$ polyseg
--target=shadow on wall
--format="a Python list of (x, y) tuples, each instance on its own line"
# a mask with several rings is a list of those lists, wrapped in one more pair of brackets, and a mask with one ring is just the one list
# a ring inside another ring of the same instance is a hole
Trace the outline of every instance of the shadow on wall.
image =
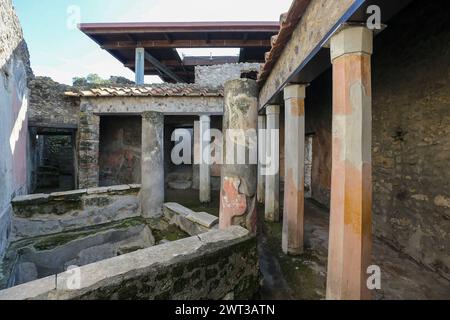
[(99, 186), (111, 186), (123, 184), (141, 183), (141, 141), (142, 121), (140, 116), (102, 116), (100, 119), (100, 138), (99, 161)]
[[(28, 188), (27, 160), (27, 144), (28, 130), (27, 126), (28, 106), (28, 79), (32, 76), (32, 72), (29, 66), (29, 57), (26, 43), (22, 39), (8, 57), (0, 57), (0, 155), (0, 186), (2, 190), (0, 193), (0, 257), (2, 256), (7, 245), (10, 229), (10, 220), (11, 210), (10, 201), (14, 196), (26, 193)], [(8, 44), (4, 44), (0, 42), (0, 46), (4, 48), (3, 52), (8, 52)]]

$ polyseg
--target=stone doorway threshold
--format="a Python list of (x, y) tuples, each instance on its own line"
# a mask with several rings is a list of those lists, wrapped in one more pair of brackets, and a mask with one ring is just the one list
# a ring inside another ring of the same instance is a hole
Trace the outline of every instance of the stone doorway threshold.
[[(264, 207), (259, 207), (259, 218), (258, 249), (260, 256), (260, 266), (264, 279), (260, 294), (260, 299), (279, 299), (312, 300), (325, 299), (329, 217), (328, 210), (320, 207), (312, 201), (306, 200), (305, 205), (305, 251), (303, 255), (298, 257), (286, 256), (281, 249), (281, 241), (282, 223), (270, 223), (264, 222)], [(407, 256), (395, 250), (379, 239), (375, 237), (373, 247), (373, 263), (380, 266), (382, 274), (381, 290), (375, 292), (373, 298), (380, 300), (416, 300), (439, 299), (450, 299), (450, 283), (439, 275), (423, 267)]]

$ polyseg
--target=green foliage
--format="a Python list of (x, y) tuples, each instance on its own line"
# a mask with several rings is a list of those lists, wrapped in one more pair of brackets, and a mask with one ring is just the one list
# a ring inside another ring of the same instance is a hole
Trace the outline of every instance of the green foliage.
[(97, 74), (90, 74), (85, 77), (74, 77), (73, 80), (73, 86), (80, 87), (82, 87), (94, 85), (130, 85), (135, 83), (126, 78), (119, 76), (112, 76), (108, 79), (104, 79), (102, 78)]

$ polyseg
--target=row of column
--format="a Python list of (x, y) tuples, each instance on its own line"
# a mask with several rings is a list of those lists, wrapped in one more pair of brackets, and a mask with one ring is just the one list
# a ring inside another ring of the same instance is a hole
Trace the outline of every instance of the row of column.
[[(371, 77), (372, 31), (362, 26), (353, 26), (343, 28), (331, 38), (331, 57), (333, 68), (332, 169), (328, 266), (327, 279), (327, 299), (366, 299), (371, 297), (366, 284), (367, 272), (371, 257), (371, 215), (372, 193), (371, 166)], [(301, 254), (303, 250), (304, 228), (305, 96), (305, 84), (288, 85), (284, 90), (285, 114), (285, 177), (283, 219), (282, 247), (283, 253), (295, 255)], [(274, 222), (280, 220), (279, 189), (279, 174), (263, 176), (260, 170), (258, 184), (258, 201), (265, 204), (265, 219)], [(266, 116), (260, 115), (258, 121), (260, 129), (279, 130), (279, 105), (269, 105), (266, 109)], [(259, 139), (260, 154), (265, 155), (268, 160), (279, 149), (273, 148), (269, 133), (265, 139)]]
[[(362, 299), (371, 297), (366, 285), (367, 271), (371, 255), (371, 214), (372, 192), (371, 169), (371, 101), (370, 56), (372, 52), (372, 32), (363, 26), (344, 28), (331, 38), (331, 54), (333, 69), (332, 177), (331, 186), (329, 249), (327, 281), (327, 299)], [(303, 252), (304, 227), (305, 85), (297, 84), (288, 86), (284, 89), (285, 109), (285, 178), (282, 247), (284, 253), (297, 255)], [(220, 229), (237, 223), (255, 232), (256, 224), (256, 198), (265, 202), (267, 220), (280, 221), (279, 190), (279, 172), (259, 176), (259, 186), (256, 186), (257, 166), (252, 164), (225, 165), (222, 169), (220, 216)], [(163, 121), (163, 114), (156, 112), (143, 113), (142, 139), (142, 204), (144, 216), (153, 216), (161, 214), (164, 196)], [(258, 88), (255, 81), (242, 79), (228, 82), (225, 88), (225, 105), (223, 129), (255, 129), (258, 122), (263, 127), (263, 117), (258, 120), (257, 109)], [(273, 140), (269, 130), (279, 130), (279, 106), (273, 105), (266, 109), (266, 127), (268, 134), (265, 139), (259, 139), (260, 147), (265, 151), (266, 157), (276, 160), (279, 155), (279, 141)], [(203, 200), (208, 200), (209, 165), (205, 164), (200, 170), (202, 184), (200, 193)], [(209, 119), (201, 118), (201, 133), (209, 127)], [(210, 141), (202, 134), (202, 147)], [(229, 137), (225, 135), (224, 146)]]
[[(296, 255), (303, 252), (304, 171), (305, 125), (305, 85), (291, 85), (284, 88), (285, 108), (285, 180), (283, 218), (282, 247), (284, 253)], [(259, 116), (259, 129), (266, 129), (266, 138), (259, 140), (259, 149), (266, 151), (259, 154), (266, 157), (266, 164), (275, 162), (279, 168), (279, 131), (280, 109), (278, 105), (269, 105), (266, 109), (266, 116)], [(279, 169), (275, 172), (263, 172), (261, 163), (260, 166), (258, 184), (258, 201), (265, 204), (265, 220), (273, 222), (280, 222), (280, 212)]]
[[(162, 112), (144, 112), (142, 115), (142, 193), (142, 210), (145, 216), (150, 217), (157, 216), (162, 213), (164, 198), (164, 117)], [(201, 203), (209, 203), (211, 199), (210, 165), (205, 157), (200, 157), (201, 161), (199, 165), (199, 199)], [(210, 116), (202, 115), (200, 118), (200, 138), (199, 140), (200, 150), (205, 156), (210, 155), (210, 143), (211, 139), (210, 130)]]

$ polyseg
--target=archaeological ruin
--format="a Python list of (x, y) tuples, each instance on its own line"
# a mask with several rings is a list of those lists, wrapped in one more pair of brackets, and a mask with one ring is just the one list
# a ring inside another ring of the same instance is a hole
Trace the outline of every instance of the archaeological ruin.
[[(69, 86), (32, 73), (27, 45), (11, 0), (0, 1), (0, 300), (322, 300), (403, 300), (450, 299), (450, 25), (448, 1), (390, 0), (293, 0), (290, 9), (276, 21), (205, 22), (81, 23), (78, 30), (135, 74), (134, 84)], [(240, 48), (240, 56), (179, 56), (176, 48)], [(164, 83), (144, 84), (147, 75), (158, 75)]]

